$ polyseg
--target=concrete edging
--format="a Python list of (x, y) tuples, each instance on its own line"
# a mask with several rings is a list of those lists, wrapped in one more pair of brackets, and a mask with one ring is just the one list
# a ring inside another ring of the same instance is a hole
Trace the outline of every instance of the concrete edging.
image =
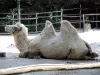
[(95, 62), (97, 63), (84, 63), (70, 64), (45, 64), (31, 65), (23, 66), (10, 68), (2, 69), (0, 69), (0, 75), (13, 74), (17, 74), (29, 72), (34, 72), (38, 71), (36, 72), (43, 71), (51, 71), (64, 70), (72, 70), (85, 69), (91, 69), (100, 68), (100, 62)]

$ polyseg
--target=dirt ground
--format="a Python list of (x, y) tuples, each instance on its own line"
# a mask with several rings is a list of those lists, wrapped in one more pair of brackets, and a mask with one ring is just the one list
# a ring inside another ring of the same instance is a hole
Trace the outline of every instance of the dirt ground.
[[(0, 35), (0, 52), (6, 52), (6, 57), (4, 58), (0, 58), (0, 69), (8, 68), (11, 67), (22, 66), (36, 64), (44, 64), (48, 63), (53, 64), (64, 64), (71, 63), (69, 64), (74, 63), (89, 63), (96, 62), (100, 62), (100, 38), (100, 31), (89, 31), (91, 32), (79, 33), (79, 35), (80, 37), (89, 43), (94, 52), (98, 53), (99, 55), (98, 59), (97, 57), (96, 60), (62, 60), (46, 59), (31, 59), (19, 58), (18, 55), (19, 51), (18, 50), (15, 46), (14, 44), (13, 37), (10, 35)], [(100, 75), (100, 69), (86, 69), (82, 70), (75, 70), (69, 71), (71, 70), (67, 71), (49, 71), (43, 72), (45, 71), (41, 72), (34, 72), (22, 74), (18, 74), (21, 75), (86, 75), (84, 74), (89, 75)], [(29, 38), (33, 38), (37, 35), (35, 34), (36, 35), (32, 34), (34, 35), (29, 35)]]

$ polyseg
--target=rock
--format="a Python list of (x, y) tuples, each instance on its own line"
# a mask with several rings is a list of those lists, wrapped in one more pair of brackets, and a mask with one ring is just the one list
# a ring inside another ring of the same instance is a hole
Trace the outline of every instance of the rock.
[(0, 52), (0, 57), (6, 57), (6, 53), (4, 52)]

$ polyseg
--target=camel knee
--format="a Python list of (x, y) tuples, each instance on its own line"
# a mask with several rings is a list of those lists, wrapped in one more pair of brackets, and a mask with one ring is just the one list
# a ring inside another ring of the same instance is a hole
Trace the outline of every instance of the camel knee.
[(19, 57), (22, 58), (27, 58), (29, 53), (28, 51), (24, 52), (23, 52), (19, 54)]
[(38, 59), (42, 57), (42, 54), (39, 52), (33, 52), (25, 51), (27, 52), (20, 53), (19, 56), (21, 58), (27, 58), (34, 59)]
[(41, 53), (39, 52), (29, 52), (27, 59), (28, 58), (33, 59), (37, 59), (41, 58)]

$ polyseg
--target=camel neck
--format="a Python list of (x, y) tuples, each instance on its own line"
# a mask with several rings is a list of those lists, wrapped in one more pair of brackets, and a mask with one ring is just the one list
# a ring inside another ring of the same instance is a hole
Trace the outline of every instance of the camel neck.
[(25, 33), (21, 31), (22, 32), (20, 32), (15, 35), (14, 33), (14, 39), (16, 47), (20, 50), (20, 52), (26, 51), (28, 48), (29, 41), (28, 38), (27, 34), (25, 34)]

